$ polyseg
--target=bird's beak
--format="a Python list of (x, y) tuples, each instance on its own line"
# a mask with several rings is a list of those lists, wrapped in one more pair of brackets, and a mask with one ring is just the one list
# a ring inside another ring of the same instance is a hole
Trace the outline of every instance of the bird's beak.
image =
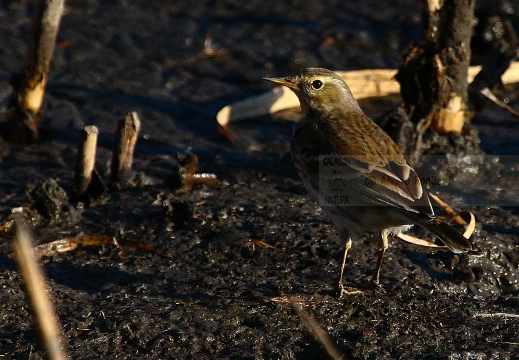
[(276, 84), (285, 86), (293, 90), (296, 90), (298, 87), (296, 83), (289, 77), (281, 78), (274, 78), (266, 77), (262, 79), (275, 83)]

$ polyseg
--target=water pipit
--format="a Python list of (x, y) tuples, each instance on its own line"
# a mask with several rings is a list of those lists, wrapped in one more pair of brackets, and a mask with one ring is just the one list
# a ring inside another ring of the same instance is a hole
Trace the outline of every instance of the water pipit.
[(274, 83), (286, 86), (294, 92), (299, 99), (304, 116), (295, 129), (291, 144), (291, 152), (296, 169), (310, 195), (317, 201), (336, 226), (339, 236), (345, 247), (339, 283), (341, 296), (360, 292), (356, 289), (346, 288), (343, 284), (343, 275), (348, 252), (352, 244), (350, 234), (366, 231), (376, 231), (379, 251), (373, 282), (378, 285), (381, 265), (385, 251), (388, 247), (388, 236), (397, 234), (416, 224), (432, 232), (454, 253), (477, 252), (477, 248), (458, 231), (435, 216), (427, 193), (414, 169), (408, 164), (404, 155), (389, 135), (364, 114), (345, 82), (335, 72), (319, 68), (309, 68), (292, 76), (281, 78), (264, 78)]

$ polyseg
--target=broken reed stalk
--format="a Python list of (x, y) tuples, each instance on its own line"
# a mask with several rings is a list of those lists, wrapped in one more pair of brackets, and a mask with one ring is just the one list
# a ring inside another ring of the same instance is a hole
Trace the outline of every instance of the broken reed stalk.
[(38, 139), (38, 124), (41, 117), (41, 107), (43, 102), (48, 75), (64, 6), (64, 0), (45, 0), (39, 7), (36, 17), (34, 35), (29, 45), (24, 68), (22, 74), (14, 75), (12, 82), (14, 94), (12, 104), (13, 113), (9, 121), (9, 137), (11, 141), (19, 143), (32, 143)]
[(95, 164), (96, 150), (98, 134), (98, 128), (95, 126), (86, 126), (81, 130), (80, 141), (75, 172), (75, 184), (74, 188), (76, 196), (84, 194), (87, 190), (91, 182)]
[(111, 171), (111, 181), (115, 184), (123, 184), (128, 179), (133, 161), (134, 150), (140, 128), (140, 121), (137, 112), (131, 112), (123, 119), (119, 121), (116, 133), (115, 146), (112, 160)]
[(341, 353), (334, 342), (330, 337), (317, 323), (303, 308), (300, 304), (299, 304), (293, 299), (289, 299), (292, 305), (294, 310), (301, 321), (306, 328), (312, 333), (314, 337), (324, 348), (328, 354), (333, 360), (337, 360), (346, 359), (345, 354)]
[(27, 230), (22, 227), (18, 221), (16, 221), (16, 236), (14, 242), (14, 248), (17, 262), (20, 269), (22, 278), (25, 284), (26, 291), (32, 306), (33, 312), (40, 332), (41, 340), (47, 354), (47, 358), (53, 360), (64, 360), (69, 358), (62, 346), (61, 331), (57, 317), (52, 302), (46, 289), (46, 280), (40, 265), (36, 259), (33, 248), (33, 243)]

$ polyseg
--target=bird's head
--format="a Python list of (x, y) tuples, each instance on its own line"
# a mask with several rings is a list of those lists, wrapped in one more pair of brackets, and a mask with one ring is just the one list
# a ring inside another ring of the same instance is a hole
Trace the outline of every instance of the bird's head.
[(328, 113), (335, 110), (342, 109), (346, 111), (349, 110), (358, 109), (358, 105), (349, 88), (342, 78), (335, 73), (329, 70), (320, 68), (308, 68), (298, 73), (289, 77), (277, 78), (263, 78), (266, 80), (287, 87), (295, 93), (299, 99), (302, 108), (305, 113), (310, 112)]

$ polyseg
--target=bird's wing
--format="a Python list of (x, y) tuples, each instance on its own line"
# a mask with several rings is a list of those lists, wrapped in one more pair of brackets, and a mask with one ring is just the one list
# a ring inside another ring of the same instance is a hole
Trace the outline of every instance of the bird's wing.
[(393, 206), (414, 212), (432, 216), (434, 213), (427, 195), (423, 190), (419, 178), (414, 170), (404, 160), (399, 164), (392, 161), (386, 162), (382, 156), (344, 155), (328, 152), (320, 144), (295, 137), (292, 146), (296, 148), (293, 152), (294, 160), (299, 172), (308, 174), (308, 179), (313, 182), (312, 188), (339, 195), (349, 195), (370, 204), (382, 206)]
[(379, 202), (402, 207), (408, 210), (425, 214), (430, 216), (434, 215), (427, 193), (423, 189), (420, 179), (413, 168), (408, 165), (404, 158), (400, 163), (392, 161), (378, 161), (374, 162), (372, 158), (368, 158), (364, 156), (346, 156), (349, 160), (349, 167), (359, 173), (359, 179), (363, 186), (359, 191), (364, 195), (369, 194)]

